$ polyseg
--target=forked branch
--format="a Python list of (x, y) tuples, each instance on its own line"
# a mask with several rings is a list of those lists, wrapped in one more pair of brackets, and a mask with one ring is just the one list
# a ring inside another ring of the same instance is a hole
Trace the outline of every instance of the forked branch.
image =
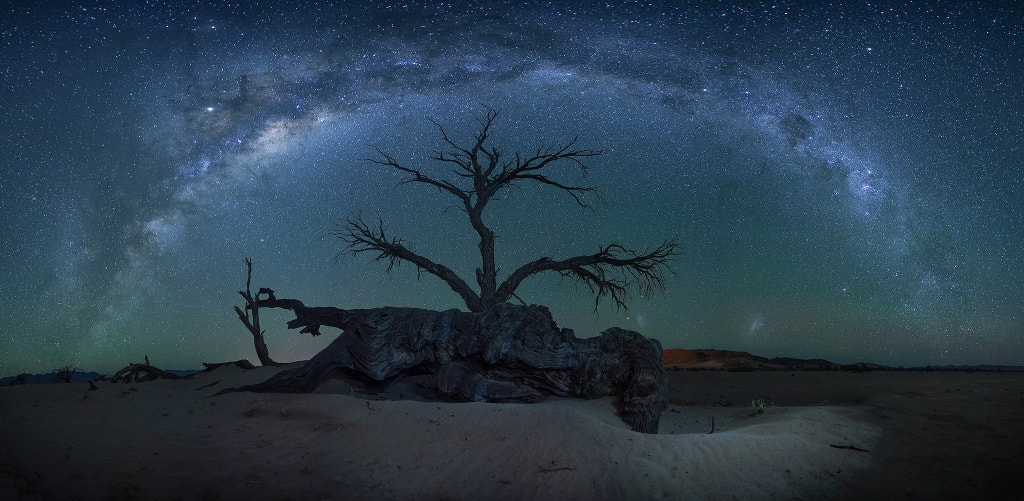
[(618, 309), (627, 309), (626, 300), (634, 290), (642, 296), (647, 296), (664, 291), (664, 274), (670, 261), (679, 254), (677, 241), (673, 239), (664, 242), (652, 250), (639, 253), (617, 244), (604, 245), (594, 254), (559, 260), (543, 257), (524, 265), (512, 273), (499, 288), (497, 294), (499, 300), (506, 302), (523, 281), (532, 275), (548, 271), (553, 271), (584, 285), (595, 295), (594, 307), (596, 311), (601, 300), (609, 296)]
[(348, 243), (340, 254), (348, 253), (354, 256), (368, 252), (375, 255), (374, 260), (387, 262), (386, 272), (390, 273), (396, 265), (404, 261), (416, 265), (418, 277), (424, 271), (439, 278), (448, 284), (450, 288), (460, 296), (471, 310), (480, 303), (480, 298), (453, 270), (416, 253), (406, 247), (401, 239), (388, 237), (382, 221), (378, 220), (377, 226), (370, 226), (360, 217), (347, 219), (342, 223), (335, 224), (337, 229), (330, 233)]
[(234, 309), (240, 320), (254, 338), (254, 343), (258, 358), (263, 366), (276, 366), (282, 365), (271, 358), (264, 337), (265, 332), (260, 328), (259, 307), (260, 294), (268, 293), (272, 299), (273, 291), (269, 289), (260, 289), (254, 298), (251, 292), (252, 258), (245, 258), (244, 261), (247, 267), (247, 274), (246, 291), (239, 291), (246, 304), (244, 310), (235, 305)]

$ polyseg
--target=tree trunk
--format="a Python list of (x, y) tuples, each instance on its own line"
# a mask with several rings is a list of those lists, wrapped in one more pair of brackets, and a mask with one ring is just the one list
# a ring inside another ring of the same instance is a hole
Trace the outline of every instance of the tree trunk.
[(558, 327), (545, 306), (517, 306), (504, 303), (482, 312), (442, 311), (392, 307), (358, 310), (304, 306), (300, 301), (289, 299), (259, 300), (259, 306), (291, 309), (297, 317), (287, 325), (318, 336), (321, 325), (343, 330), (336, 340), (303, 365), (283, 371), (262, 383), (232, 390), (293, 393), (312, 392), (337, 369), (351, 370), (374, 381), (391, 381), (409, 373), (433, 373), (439, 392), (456, 401), (535, 402), (550, 395), (588, 398), (621, 395), (620, 416), (634, 431), (656, 434), (661, 413), (667, 404), (668, 386), (660, 342), (621, 328), (606, 329), (599, 337), (578, 339), (571, 330)]

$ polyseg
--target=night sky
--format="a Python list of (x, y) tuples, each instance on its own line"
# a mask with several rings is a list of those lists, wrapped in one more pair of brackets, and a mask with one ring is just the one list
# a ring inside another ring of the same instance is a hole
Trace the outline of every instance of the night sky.
[[(344, 217), (379, 218), (414, 250), (451, 266), (471, 282), (478, 259), (475, 234), (451, 198), (368, 161), (379, 147), (407, 164), (446, 179), (447, 168), (428, 159), (441, 145), (434, 119), (458, 142), (470, 142), (485, 105), (503, 110), (492, 132), (494, 146), (526, 153), (579, 136), (580, 147), (605, 150), (584, 179), (568, 163), (549, 172), (557, 180), (601, 188), (590, 212), (556, 189), (508, 190), (484, 215), (498, 235), (498, 261), (505, 273), (538, 256), (561, 258), (590, 253), (612, 241), (643, 250), (675, 236), (682, 244), (663, 295), (631, 298), (628, 312), (603, 303), (595, 316), (587, 289), (543, 274), (526, 281), (517, 293), (525, 302), (549, 305), (558, 323), (587, 338), (612, 325), (637, 330), (669, 347), (745, 350), (756, 354), (897, 365), (1024, 364), (1024, 16), (1011, 2), (819, 5), (815, 2), (729, 3), (530, 2), (361, 2), (293, 7), (190, 2), (9, 3), (0, 16), (0, 376), (70, 365), (108, 373), (146, 356), (161, 368), (199, 368), (201, 363), (256, 358), (251, 337), (232, 310), (245, 283), (244, 257), (254, 258), (253, 288), (267, 287), (311, 305), (363, 308), (390, 305), (443, 309), (464, 306), (444, 283), (405, 264), (389, 275), (369, 255), (336, 257), (345, 244), (328, 233)], [(286, 329), (289, 311), (263, 310), (271, 356), (284, 361), (308, 358), (332, 340), (337, 330), (315, 339)]]

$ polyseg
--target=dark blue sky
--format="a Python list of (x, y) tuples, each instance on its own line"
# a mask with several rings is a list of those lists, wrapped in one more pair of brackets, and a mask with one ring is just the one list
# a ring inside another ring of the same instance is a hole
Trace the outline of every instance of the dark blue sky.
[[(604, 203), (586, 212), (557, 190), (514, 190), (490, 207), (487, 219), (498, 234), (498, 262), (507, 272), (541, 255), (565, 258), (616, 241), (641, 250), (675, 236), (683, 243), (664, 297), (634, 298), (627, 313), (603, 306), (595, 317), (587, 290), (542, 275), (522, 284), (519, 297), (550, 306), (557, 321), (585, 338), (615, 325), (640, 331), (670, 347), (737, 349), (767, 356), (821, 357), (840, 362), (871, 361), (894, 365), (983, 363), (1024, 364), (1024, 75), (1022, 13), (1012, 2), (810, 5), (814, 2), (729, 4), (714, 2), (652, 6), (632, 2), (464, 3), (347, 3), (264, 8), (246, 5), (15, 2), (0, 17), (0, 375), (71, 365), (110, 372), (146, 355), (160, 367), (198, 367), (200, 362), (255, 358), (250, 336), (232, 311), (245, 278), (244, 256), (255, 260), (254, 284), (312, 304), (354, 308), (393, 305), (442, 309), (461, 305), (445, 284), (406, 265), (387, 277), (381, 264), (364, 257), (334, 260), (344, 244), (327, 233), (346, 216), (380, 217), (414, 249), (471, 276), (476, 265), (475, 236), (449, 199), (364, 160), (379, 146), (410, 165), (444, 172), (427, 159), (440, 142), (430, 118), (444, 124), (454, 140), (469, 140), (485, 104), (503, 110), (492, 134), (495, 145), (524, 153), (580, 135), (580, 146), (606, 150), (585, 180), (566, 167), (553, 176), (602, 189)], [(328, 342), (285, 330), (286, 312), (264, 314), (271, 354), (280, 360), (307, 358)]]

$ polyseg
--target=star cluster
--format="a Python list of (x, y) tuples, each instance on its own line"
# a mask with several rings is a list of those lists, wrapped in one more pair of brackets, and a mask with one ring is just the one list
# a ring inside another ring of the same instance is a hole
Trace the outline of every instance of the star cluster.
[[(602, 305), (595, 316), (588, 291), (543, 275), (525, 282), (517, 294), (526, 301), (550, 306), (557, 321), (585, 338), (615, 324), (660, 339), (664, 346), (745, 350), (765, 356), (815, 357), (911, 366), (929, 364), (1024, 364), (1024, 154), (1018, 137), (1024, 113), (1023, 11), (998, 4), (916, 3), (910, 6), (680, 3), (347, 2), (297, 4), (93, 2), (5, 7), (0, 24), (0, 204), (0, 375), (66, 365), (110, 372), (145, 355), (162, 367), (197, 367), (199, 362), (252, 358), (252, 341), (231, 310), (245, 281), (244, 256), (254, 260), (254, 284), (312, 304), (353, 308), (392, 305), (438, 308), (459, 307), (458, 298), (444, 284), (405, 265), (389, 275), (372, 259), (337, 256), (344, 246), (328, 232), (346, 216), (379, 217), (411, 247), (471, 278), (478, 258), (470, 225), (441, 193), (400, 182), (402, 176), (369, 162), (378, 147), (406, 163), (443, 176), (446, 168), (428, 160), (441, 143), (433, 118), (457, 141), (469, 141), (485, 104), (503, 110), (491, 138), (506, 151), (527, 153), (579, 136), (580, 146), (604, 150), (585, 179), (566, 167), (553, 176), (599, 187), (602, 195), (591, 212), (554, 190), (510, 190), (484, 216), (498, 235), (498, 262), (506, 272), (537, 256), (570, 257), (615, 241), (640, 250), (675, 236), (683, 243), (663, 296), (633, 297), (628, 312)], [(284, 328), (286, 314), (267, 312), (264, 320), (271, 352), (279, 360), (308, 358), (330, 340), (300, 337)]]

